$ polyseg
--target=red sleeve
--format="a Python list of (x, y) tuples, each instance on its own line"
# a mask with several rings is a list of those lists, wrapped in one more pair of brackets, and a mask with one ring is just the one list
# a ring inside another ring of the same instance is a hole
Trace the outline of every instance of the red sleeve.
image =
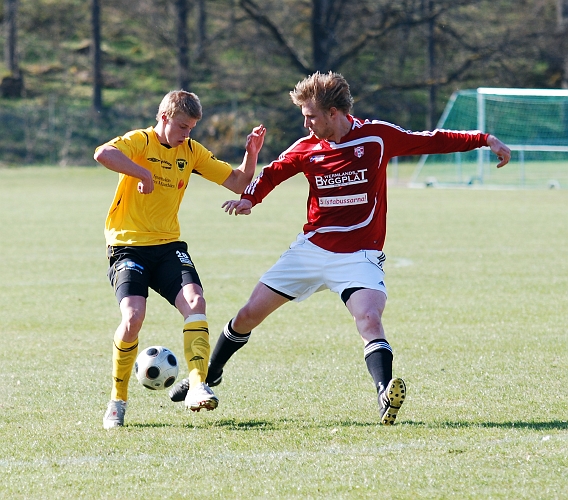
[(246, 199), (252, 202), (253, 206), (259, 203), (278, 185), (289, 178), (301, 172), (298, 161), (296, 161), (298, 155), (291, 151), (287, 151), (281, 155), (279, 159), (264, 167), (259, 174), (245, 189), (240, 199)]
[(487, 138), (489, 134), (482, 133), (478, 131), (456, 131), (437, 129), (433, 131), (421, 132), (414, 132), (408, 131), (396, 126), (389, 125), (389, 140), (385, 142), (385, 149), (388, 157), (417, 155), (428, 154), (440, 154), (469, 151), (483, 146), (487, 146)]

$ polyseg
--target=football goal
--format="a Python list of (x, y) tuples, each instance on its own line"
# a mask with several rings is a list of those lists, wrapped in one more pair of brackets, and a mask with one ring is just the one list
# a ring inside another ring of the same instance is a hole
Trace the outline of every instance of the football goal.
[(568, 188), (568, 90), (554, 89), (515, 89), (482, 87), (477, 89), (459, 90), (452, 95), (437, 125), (438, 129), (459, 130), (479, 130), (493, 134), (507, 144), (512, 150), (511, 162), (502, 169), (496, 170), (497, 160), (488, 147), (469, 152), (440, 155), (424, 155), (420, 159), (409, 183), (413, 186), (461, 185), (529, 187)]

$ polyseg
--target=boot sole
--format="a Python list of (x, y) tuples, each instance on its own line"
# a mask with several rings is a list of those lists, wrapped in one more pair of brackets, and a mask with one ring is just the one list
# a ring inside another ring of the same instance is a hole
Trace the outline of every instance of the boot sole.
[(385, 425), (394, 425), (396, 420), (397, 414), (405, 399), (406, 395), (406, 387), (404, 382), (401, 378), (396, 378), (391, 380), (387, 387), (386, 391), (390, 404), (381, 419), (381, 423)]

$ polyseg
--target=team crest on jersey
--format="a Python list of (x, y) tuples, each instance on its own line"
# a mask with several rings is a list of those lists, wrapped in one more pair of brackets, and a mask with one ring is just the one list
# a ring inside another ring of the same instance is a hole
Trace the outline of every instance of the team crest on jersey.
[(361, 158), (364, 154), (364, 146), (361, 145), (354, 148), (354, 154), (359, 158)]
[(187, 160), (183, 159), (176, 159), (176, 164), (179, 170), (182, 171), (184, 170), (187, 165)]

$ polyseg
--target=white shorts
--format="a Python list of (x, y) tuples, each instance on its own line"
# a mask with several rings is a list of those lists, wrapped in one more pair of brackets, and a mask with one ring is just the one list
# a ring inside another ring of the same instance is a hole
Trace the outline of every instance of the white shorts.
[(314, 293), (323, 290), (328, 289), (341, 295), (343, 291), (349, 288), (359, 287), (382, 291), (386, 294), (382, 265), (386, 258), (383, 252), (378, 250), (362, 250), (352, 253), (336, 253), (325, 250), (311, 243), (303, 234), (299, 234), (296, 240), (272, 267), (261, 277), (259, 281), (276, 290), (299, 301), (305, 300)]

